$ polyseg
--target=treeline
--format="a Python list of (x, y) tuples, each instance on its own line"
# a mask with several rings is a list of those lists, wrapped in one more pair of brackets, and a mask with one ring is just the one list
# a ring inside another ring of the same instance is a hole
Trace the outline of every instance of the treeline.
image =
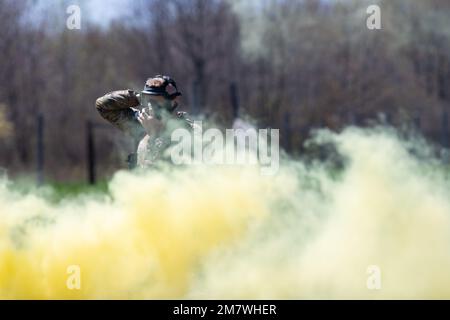
[[(68, 30), (65, 26), (67, 2), (40, 12), (39, 20), (33, 17), (34, 1), (2, 0), (0, 4), (0, 142), (0, 166), (8, 169), (11, 174), (34, 171), (37, 156), (36, 139), (38, 114), (44, 115), (44, 152), (46, 176), (51, 179), (83, 179), (85, 175), (87, 121), (97, 124), (104, 123), (94, 109), (95, 99), (109, 91), (126, 88), (141, 89), (147, 77), (160, 73), (170, 74), (176, 79), (183, 93), (183, 109), (194, 114), (212, 118), (224, 126), (230, 126), (233, 118), (233, 104), (239, 103), (241, 116), (249, 117), (263, 127), (280, 128), (283, 146), (291, 152), (297, 153), (311, 128), (326, 127), (338, 130), (350, 124), (366, 125), (369, 120), (380, 118), (395, 126), (415, 125), (436, 142), (448, 146), (448, 110), (450, 102), (450, 3), (445, 0), (393, 0), (377, 1), (381, 9), (382, 30), (367, 30), (367, 7), (375, 1), (353, 1), (283, 0), (277, 1), (171, 0), (130, 1), (127, 11), (107, 27), (82, 20), (82, 30)], [(96, 154), (101, 177), (123, 166), (130, 145), (125, 137), (110, 126), (94, 126)]]

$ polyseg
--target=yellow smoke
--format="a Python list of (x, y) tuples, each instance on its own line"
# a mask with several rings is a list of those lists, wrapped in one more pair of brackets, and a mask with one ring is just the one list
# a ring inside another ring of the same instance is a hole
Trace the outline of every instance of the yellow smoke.
[[(450, 298), (450, 216), (449, 183), (444, 174), (444, 167), (436, 163), (429, 154), (414, 156), (407, 150), (411, 143), (402, 141), (386, 130), (365, 130), (349, 129), (339, 135), (323, 134), (318, 138), (335, 144), (340, 154), (347, 159), (345, 170), (339, 175), (330, 173), (330, 168), (322, 163), (310, 165), (284, 159), (277, 176), (261, 176), (259, 168), (223, 166), (212, 167), (194, 166), (136, 173), (120, 172), (111, 180), (109, 197), (86, 197), (54, 204), (35, 194), (21, 195), (10, 190), (6, 182), (0, 186), (0, 298), (76, 299), (118, 298)], [(377, 291), (367, 288), (368, 266), (377, 266), (381, 271), (381, 286)], [(67, 287), (69, 266), (80, 266), (80, 290)]]

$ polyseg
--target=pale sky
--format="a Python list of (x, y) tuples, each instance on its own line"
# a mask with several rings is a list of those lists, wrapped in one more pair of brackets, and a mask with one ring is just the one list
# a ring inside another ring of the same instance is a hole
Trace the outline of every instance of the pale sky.
[(45, 19), (64, 21), (67, 17), (66, 9), (71, 5), (79, 5), (81, 10), (82, 21), (86, 19), (105, 26), (113, 19), (122, 15), (127, 15), (131, 9), (129, 7), (129, 3), (134, 0), (36, 0), (34, 10), (27, 15), (31, 21), (38, 21)]
[[(36, 6), (34, 12), (30, 12), (31, 20), (36, 21), (46, 17), (52, 20), (57, 19), (63, 21), (66, 19), (66, 8), (71, 5), (79, 5), (81, 9), (82, 20), (86, 19), (106, 27), (112, 19), (122, 16), (122, 15), (129, 16), (131, 13), (130, 3), (138, 1), (146, 1), (144, 0), (35, 0)], [(250, 5), (257, 5), (261, 0), (230, 0), (231, 4), (239, 6), (239, 4), (247, 6)], [(339, 1), (337, 0), (321, 0), (324, 1)], [(50, 14), (51, 11), (54, 14)]]
[(88, 12), (89, 18), (98, 23), (102, 25), (106, 24), (113, 19), (127, 13), (130, 9), (128, 6), (131, 0), (88, 0), (86, 5)]

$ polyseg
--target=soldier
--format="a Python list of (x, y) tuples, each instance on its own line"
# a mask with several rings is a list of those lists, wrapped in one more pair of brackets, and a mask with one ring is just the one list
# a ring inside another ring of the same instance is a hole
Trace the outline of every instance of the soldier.
[(139, 93), (132, 90), (124, 90), (111, 92), (96, 100), (96, 108), (102, 117), (124, 132), (130, 135), (136, 141), (137, 151), (128, 156), (128, 164), (130, 168), (139, 167), (144, 168), (153, 164), (163, 155), (163, 151), (170, 145), (170, 134), (173, 129), (184, 126), (192, 129), (193, 122), (186, 118), (186, 112), (174, 112), (178, 106), (178, 98), (182, 93), (178, 91), (175, 80), (167, 76), (158, 75), (147, 80), (143, 91)]

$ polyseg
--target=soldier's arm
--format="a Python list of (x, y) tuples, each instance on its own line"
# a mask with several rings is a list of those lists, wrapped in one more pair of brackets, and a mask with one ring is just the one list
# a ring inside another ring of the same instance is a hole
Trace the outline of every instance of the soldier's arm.
[(140, 104), (135, 92), (131, 90), (122, 90), (120, 91), (116, 91), (109, 93), (102, 97), (101, 97), (96, 100), (96, 108), (100, 115), (105, 119), (124, 132), (138, 138), (145, 136), (145, 131), (142, 126), (136, 118), (135, 115), (136, 110), (132, 110)]

